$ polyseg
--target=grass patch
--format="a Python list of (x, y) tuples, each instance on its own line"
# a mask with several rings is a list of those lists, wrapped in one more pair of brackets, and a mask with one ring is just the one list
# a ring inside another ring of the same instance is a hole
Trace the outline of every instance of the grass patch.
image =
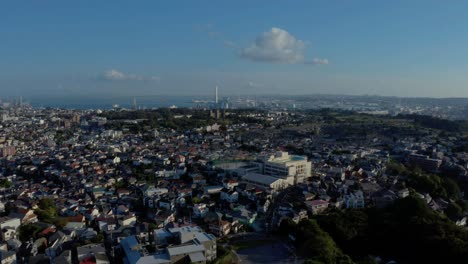
[(213, 261), (213, 264), (232, 264), (237, 263), (237, 259), (235, 255), (231, 252), (228, 253), (221, 257), (216, 259), (214, 263)]
[(233, 252), (229, 249), (225, 248), (222, 246), (218, 245), (217, 250), (217, 259), (212, 263), (215, 264), (230, 264), (237, 263), (237, 259)]

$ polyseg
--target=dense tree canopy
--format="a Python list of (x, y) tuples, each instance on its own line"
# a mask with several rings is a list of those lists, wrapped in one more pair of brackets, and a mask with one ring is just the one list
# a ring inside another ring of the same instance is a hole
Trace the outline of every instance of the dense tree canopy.
[(324, 230), (330, 234), (345, 254), (349, 254), (355, 259), (359, 259), (368, 255), (375, 255), (384, 257), (388, 259), (395, 259), (400, 263), (464, 263), (468, 258), (468, 231), (456, 226), (453, 222), (431, 210), (422, 199), (411, 196), (397, 201), (393, 206), (385, 209), (375, 209), (340, 211), (332, 212), (327, 215), (317, 217), (317, 221)]
[[(148, 130), (144, 127), (159, 128), (166, 128), (178, 130), (184, 130), (203, 127), (215, 123), (222, 125), (220, 129), (227, 128), (223, 125), (234, 123), (251, 123), (267, 125), (269, 123), (263, 119), (257, 119), (251, 116), (251, 114), (264, 113), (260, 110), (255, 109), (242, 109), (228, 110), (231, 114), (220, 119), (217, 119), (210, 116), (210, 112), (206, 110), (188, 109), (177, 109), (159, 108), (161, 109), (130, 111), (106, 111), (100, 115), (113, 121), (107, 124), (107, 128), (118, 129), (127, 128), (134, 132), (143, 132)], [(142, 120), (137, 124), (130, 124), (122, 122), (124, 120)]]
[(301, 255), (309, 259), (307, 263), (321, 263), (325, 264), (340, 263), (354, 263), (349, 256), (343, 254), (340, 248), (336, 244), (331, 236), (326, 232), (322, 230), (315, 220), (302, 220), (297, 226), (294, 222), (286, 220), (282, 224), (280, 230), (283, 234), (291, 232), (296, 236), (296, 246)]

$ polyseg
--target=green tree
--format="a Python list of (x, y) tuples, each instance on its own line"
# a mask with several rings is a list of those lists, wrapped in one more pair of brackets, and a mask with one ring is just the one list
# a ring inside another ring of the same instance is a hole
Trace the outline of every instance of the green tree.
[(127, 186), (129, 184), (122, 180), (120, 181), (118, 181), (114, 184), (114, 188), (117, 189), (123, 188)]
[[(383, 209), (372, 208), (359, 210), (331, 211), (328, 215), (316, 216), (320, 227), (331, 235), (337, 246), (343, 250), (343, 254), (348, 254), (355, 260), (363, 260), (358, 263), (374, 263), (366, 260), (370, 254), (393, 259), (401, 263), (464, 263), (468, 256), (468, 231), (457, 226), (451, 221), (429, 208), (425, 201), (417, 197), (410, 196), (403, 199), (397, 200), (393, 205)], [(460, 214), (459, 204), (454, 203), (447, 208), (446, 214)], [(323, 259), (317, 259), (323, 262)]]
[(298, 241), (299, 252), (303, 255), (313, 260), (322, 262), (326, 264), (337, 263), (353, 263), (351, 259), (347, 256), (343, 254), (340, 248), (338, 248), (332, 237), (326, 232), (322, 230), (315, 220), (306, 220), (300, 222), (297, 227), (296, 232), (296, 241)]
[(202, 202), (202, 200), (198, 197), (192, 197), (192, 199), (191, 200), (193, 204), (198, 204)]
[(52, 221), (53, 223), (57, 228), (57, 229), (61, 229), (67, 225), (68, 224), (68, 220), (66, 218), (58, 217), (56, 218)]
[(12, 186), (12, 182), (7, 179), (0, 179), (0, 187), (5, 188), (10, 188)]
[(40, 229), (39, 227), (32, 224), (27, 224), (29, 225), (21, 225), (19, 228), (19, 237), (20, 241), (24, 242), (28, 241), (32, 238), (35, 238), (36, 234)]
[(452, 219), (457, 219), (462, 217), (463, 215), (463, 210), (457, 203), (451, 202), (444, 211), (447, 216), (448, 217)]
[(96, 237), (92, 238), (91, 241), (93, 243), (100, 243), (104, 241), (104, 235), (102, 233), (98, 233)]
[(461, 192), (460, 188), (456, 182), (450, 178), (446, 177), (445, 177), (442, 183), (442, 187), (444, 188), (446, 193), (447, 193), (448, 197), (453, 198), (451, 199), (456, 199), (460, 198), (460, 194)]
[(38, 206), (39, 208), (35, 210), (35, 212), (40, 220), (43, 221), (51, 223), (57, 215), (57, 208), (55, 205), (55, 201), (50, 198), (44, 198), (39, 201)]

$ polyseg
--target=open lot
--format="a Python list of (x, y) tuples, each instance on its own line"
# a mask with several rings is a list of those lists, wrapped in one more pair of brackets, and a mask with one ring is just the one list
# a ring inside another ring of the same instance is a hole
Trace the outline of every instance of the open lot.
[[(265, 241), (261, 241), (257, 247), (252, 247), (241, 249), (237, 251), (237, 256), (238, 254), (241, 263), (291, 263), (302, 263), (303, 261), (298, 258), (298, 259), (289, 251), (287, 247), (284, 243), (280, 241), (273, 240), (266, 244)], [(249, 245), (250, 244), (254, 244), (254, 241), (250, 241)]]

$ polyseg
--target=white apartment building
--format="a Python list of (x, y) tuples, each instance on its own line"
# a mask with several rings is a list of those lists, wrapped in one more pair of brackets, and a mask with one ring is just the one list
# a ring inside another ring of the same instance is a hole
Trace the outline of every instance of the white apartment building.
[(290, 155), (286, 152), (277, 151), (274, 156), (264, 157), (262, 167), (262, 173), (266, 175), (270, 175), (274, 177), (279, 178), (286, 179), (289, 184), (303, 183), (306, 178), (311, 176), (312, 164), (310, 161), (308, 161), (306, 156)]

